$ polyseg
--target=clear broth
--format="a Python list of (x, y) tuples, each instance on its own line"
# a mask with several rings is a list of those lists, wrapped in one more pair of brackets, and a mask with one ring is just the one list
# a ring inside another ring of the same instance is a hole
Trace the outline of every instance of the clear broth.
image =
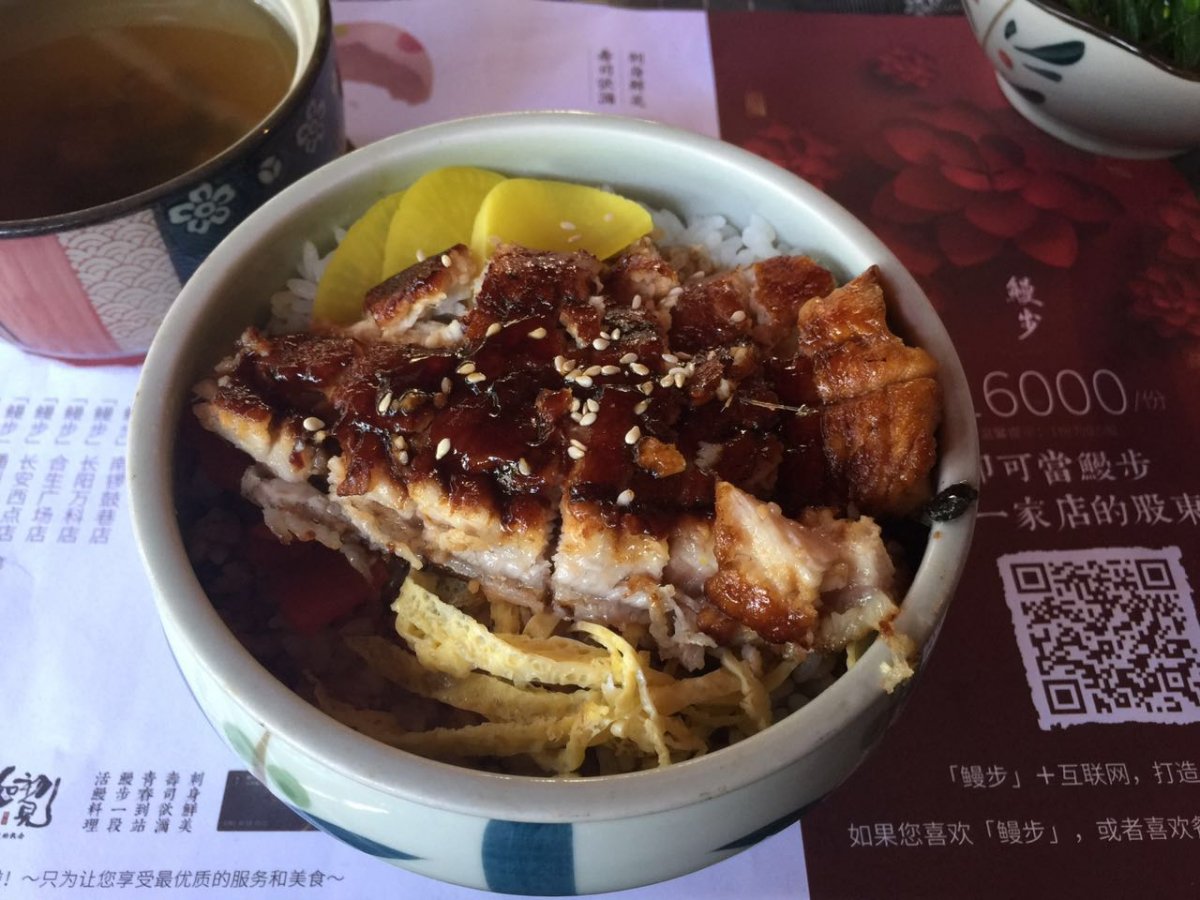
[[(282, 22), (250, 0), (111, 0), (30, 0), (0, 5), (0, 126), (5, 136), (0, 143), (0, 222), (36, 218), (89, 208), (153, 188), (206, 162), (252, 131), (285, 96), (296, 69), (297, 46)], [(104, 20), (94, 22), (99, 6)], [(45, 14), (53, 6), (53, 21)]]

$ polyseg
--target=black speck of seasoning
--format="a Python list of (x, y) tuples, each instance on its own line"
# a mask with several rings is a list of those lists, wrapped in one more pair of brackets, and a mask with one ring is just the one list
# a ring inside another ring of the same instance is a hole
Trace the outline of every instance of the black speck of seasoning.
[(930, 500), (926, 507), (926, 514), (931, 521), (944, 522), (953, 520), (963, 515), (970, 506), (978, 497), (978, 490), (963, 481), (949, 486), (941, 491)]

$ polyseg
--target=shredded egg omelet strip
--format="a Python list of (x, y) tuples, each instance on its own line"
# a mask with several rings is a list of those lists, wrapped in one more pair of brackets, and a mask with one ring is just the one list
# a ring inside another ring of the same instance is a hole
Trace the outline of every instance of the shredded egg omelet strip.
[[(393, 605), (397, 632), (410, 649), (378, 636), (345, 636), (346, 645), (373, 671), (410, 692), (480, 716), (485, 721), (460, 727), (412, 731), (404, 729), (390, 712), (357, 708), (337, 699), (319, 684), (315, 686), (317, 705), (340, 721), (377, 739), (410, 752), (448, 761), (524, 756), (546, 772), (565, 775), (579, 770), (590, 748), (600, 748), (600, 769), (618, 771), (660, 765), (703, 753), (714, 728), (726, 728), (738, 735), (748, 735), (771, 724), (767, 689), (745, 664), (727, 653), (721, 668), (701, 675), (678, 679), (650, 667), (647, 658), (622, 636), (600, 624), (581, 622), (572, 627), (585, 640), (550, 634), (558, 619), (547, 612), (534, 615), (521, 633), (498, 633), (409, 577)], [(500, 611), (511, 627), (517, 610)], [(490, 601), (490, 615), (496, 619), (496, 601)]]

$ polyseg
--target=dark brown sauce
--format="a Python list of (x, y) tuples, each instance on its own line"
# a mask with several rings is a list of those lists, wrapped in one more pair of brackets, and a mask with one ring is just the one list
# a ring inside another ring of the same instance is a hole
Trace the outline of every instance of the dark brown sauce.
[[(696, 297), (709, 296), (708, 312), (696, 301), (681, 321), (695, 356), (668, 357), (652, 310), (613, 305), (589, 319), (595, 268), (574, 255), (524, 254), (485, 279), (475, 309), (468, 315), (467, 342), (455, 353), (387, 343), (364, 344), (347, 338), (301, 334), (267, 339), (253, 331), (243, 345), (252, 348), (226, 390), (230, 400), (260, 397), (280, 415), (316, 415), (327, 423), (348, 470), (338, 492), (345, 496), (366, 493), (380, 476), (404, 485), (434, 479), (455, 503), (482, 505), (497, 512), (510, 528), (554, 516), (560, 497), (594, 505), (608, 523), (665, 535), (681, 513), (711, 514), (715, 481), (721, 478), (795, 514), (805, 506), (833, 502), (822, 442), (820, 409), (810, 361), (803, 356), (767, 357), (736, 329), (706, 323), (725, 303), (723, 288), (696, 288)], [(658, 469), (639, 458), (639, 444), (653, 438), (666, 467)], [(691, 363), (691, 374), (681, 386), (670, 375)], [(576, 338), (591, 333), (599, 337), (581, 347)]]

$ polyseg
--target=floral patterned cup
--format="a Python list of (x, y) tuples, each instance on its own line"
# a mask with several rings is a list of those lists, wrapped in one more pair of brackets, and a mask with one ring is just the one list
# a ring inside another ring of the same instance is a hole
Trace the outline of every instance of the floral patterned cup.
[(153, 189), (91, 209), (33, 220), (0, 222), (0, 337), (34, 353), (78, 361), (137, 359), (144, 354), (164, 315), (183, 284), (218, 242), (252, 211), (284, 187), (344, 152), (345, 140), (340, 84), (334, 59), (331, 18), (327, 0), (273, 0), (262, 5), (279, 18), (297, 42), (297, 70), (285, 99), (253, 131), (205, 164)]

